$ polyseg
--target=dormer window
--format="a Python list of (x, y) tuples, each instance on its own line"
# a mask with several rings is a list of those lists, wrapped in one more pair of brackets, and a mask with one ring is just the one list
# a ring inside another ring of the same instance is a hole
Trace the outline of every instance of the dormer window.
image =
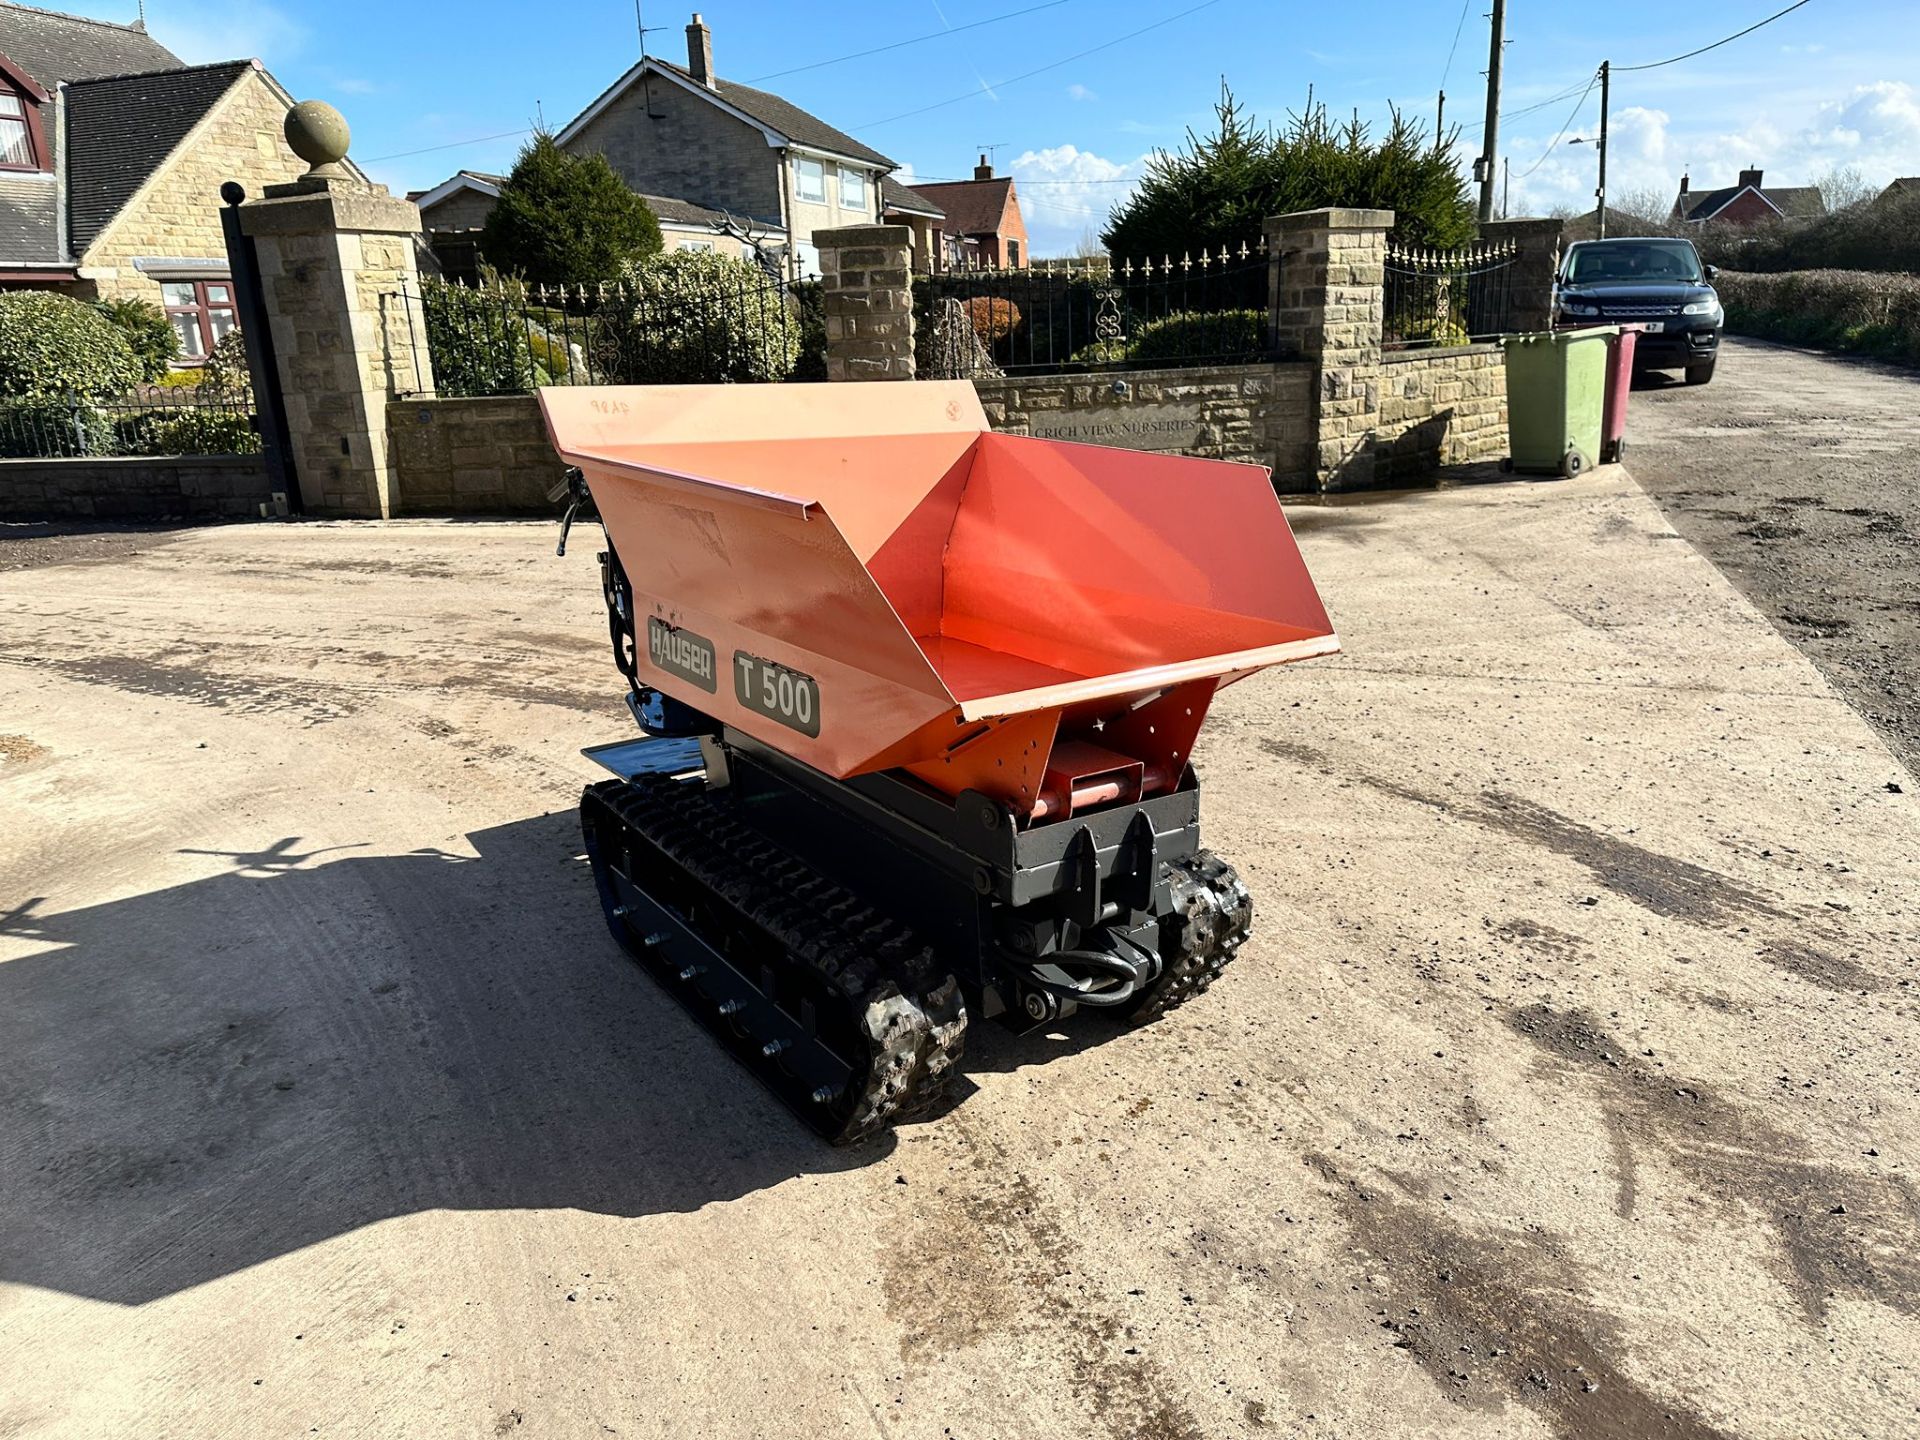
[(29, 122), (33, 118), (23, 97), (0, 82), (0, 169), (39, 170), (40, 166), (34, 143), (34, 126)]

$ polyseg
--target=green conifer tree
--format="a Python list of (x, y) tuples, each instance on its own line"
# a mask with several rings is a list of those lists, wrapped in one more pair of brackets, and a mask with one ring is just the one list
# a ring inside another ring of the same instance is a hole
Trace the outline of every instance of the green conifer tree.
[(626, 263), (659, 253), (663, 244), (658, 220), (642, 199), (620, 179), (601, 153), (574, 155), (560, 149), (550, 134), (538, 132), (522, 150), (485, 225), (481, 244), (486, 261), (504, 274), (543, 284), (591, 283), (617, 277)]

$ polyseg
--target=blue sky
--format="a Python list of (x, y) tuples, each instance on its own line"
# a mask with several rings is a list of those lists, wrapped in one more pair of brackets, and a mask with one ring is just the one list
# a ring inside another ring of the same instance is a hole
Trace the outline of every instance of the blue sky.
[[(850, 131), (925, 179), (965, 177), (982, 147), (1018, 179), (1037, 253), (1063, 252), (1102, 217), (1156, 147), (1179, 145), (1188, 126), (1207, 127), (1222, 76), (1257, 117), (1280, 117), (1313, 90), (1336, 111), (1379, 120), (1394, 101), (1429, 117), (1445, 70), (1449, 117), (1477, 124), (1462, 137), (1462, 155), (1478, 151), (1487, 34), (1486, 1), (1355, 0), (1338, 7), (1255, 0), (861, 0), (804, 7), (758, 0), (697, 0), (713, 32), (718, 73), (776, 91)], [(350, 118), (356, 160), (396, 190), (429, 186), (459, 168), (506, 169), (520, 140), (504, 133), (568, 120), (637, 55), (633, 0), (579, 0), (551, 5), (334, 0), (322, 7), (252, 0), (150, 0), (149, 28), (191, 61), (255, 54), (300, 98), (328, 99)], [(1696, 188), (1730, 181), (1745, 164), (1763, 165), (1769, 183), (1805, 183), (1842, 164), (1876, 182), (1920, 171), (1920, 28), (1914, 0), (1813, 0), (1801, 10), (1708, 56), (1616, 80), (1611, 188), (1669, 191), (1688, 167)], [(1574, 95), (1603, 57), (1623, 66), (1684, 52), (1766, 16), (1788, 0), (1618, 1), (1511, 0), (1502, 150), (1512, 160), (1514, 214), (1592, 203), (1593, 150), (1564, 141), (1594, 131), (1597, 90), (1576, 111)], [(649, 50), (682, 62), (690, 4), (646, 0)], [(879, 55), (777, 75), (797, 67), (929, 34), (941, 37)], [(131, 20), (136, 0), (106, 0), (88, 13)], [(1039, 5), (1031, 14), (949, 35), (945, 31)]]

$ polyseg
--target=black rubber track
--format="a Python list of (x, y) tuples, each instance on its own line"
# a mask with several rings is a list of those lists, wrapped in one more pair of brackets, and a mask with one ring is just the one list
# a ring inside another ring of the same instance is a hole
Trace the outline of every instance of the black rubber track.
[[(851, 1143), (939, 1102), (959, 1067), (967, 1020), (959, 986), (908, 928), (831, 882), (735, 817), (729, 792), (693, 782), (656, 779), (606, 781), (586, 789), (582, 802), (583, 831), (611, 930), (624, 947), (813, 1129), (835, 1144)], [(832, 1099), (818, 1101), (782, 1057), (761, 1054), (765, 1041), (688, 986), (671, 984), (646, 940), (644, 923), (622, 913), (624, 884), (643, 891), (723, 954), (749, 943), (758, 958), (783, 968), (774, 987), (785, 996), (806, 995), (818, 1018), (816, 1044), (828, 1046), (852, 1071), (851, 1081)]]

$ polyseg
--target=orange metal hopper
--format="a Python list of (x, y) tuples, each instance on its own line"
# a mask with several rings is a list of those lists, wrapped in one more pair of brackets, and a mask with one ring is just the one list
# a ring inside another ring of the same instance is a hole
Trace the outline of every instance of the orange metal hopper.
[(749, 386), (555, 387), (538, 392), (555, 450), (581, 469), (634, 591), (641, 681), (838, 779), (899, 766), (949, 795), (974, 788), (1037, 820), (1175, 787), (1216, 687), (1267, 666), (1335, 652), (1339, 644), (1262, 467), (995, 434), (969, 381)]

